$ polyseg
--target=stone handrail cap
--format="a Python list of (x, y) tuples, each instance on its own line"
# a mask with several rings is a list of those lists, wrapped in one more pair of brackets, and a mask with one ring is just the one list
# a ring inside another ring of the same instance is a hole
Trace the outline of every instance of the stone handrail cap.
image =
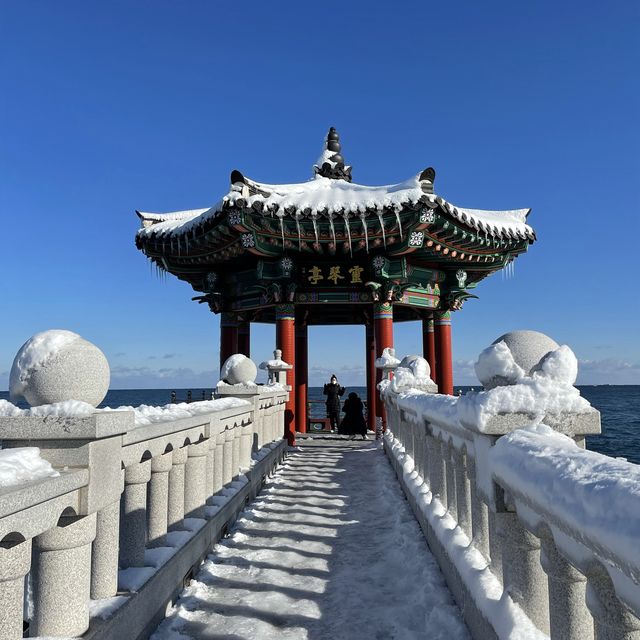
[(117, 435), (125, 433), (134, 427), (134, 411), (100, 411), (87, 416), (47, 416), (43, 417), (33, 416), (0, 417), (0, 432), (4, 441), (47, 440), (93, 440)]

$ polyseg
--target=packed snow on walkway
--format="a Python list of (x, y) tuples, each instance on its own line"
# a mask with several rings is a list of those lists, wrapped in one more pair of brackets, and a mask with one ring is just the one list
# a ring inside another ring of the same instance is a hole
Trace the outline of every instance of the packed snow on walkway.
[(381, 447), (373, 443), (338, 443), (331, 441), (306, 445), (303, 441), (257, 499), (242, 515), (230, 537), (219, 543), (151, 639), (172, 640), (227, 638), (271, 640), (378, 639), (413, 640), (419, 638), (456, 640), (470, 638), (464, 624)]

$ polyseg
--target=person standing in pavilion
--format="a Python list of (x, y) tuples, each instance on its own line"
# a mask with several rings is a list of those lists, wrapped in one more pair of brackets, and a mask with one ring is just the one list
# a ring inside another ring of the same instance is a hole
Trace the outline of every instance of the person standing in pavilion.
[(339, 385), (335, 374), (330, 377), (330, 382), (324, 385), (323, 394), (327, 396), (326, 403), (327, 416), (330, 421), (331, 430), (333, 431), (338, 429), (339, 418), (341, 409), (341, 404), (340, 397), (345, 393), (345, 388)]

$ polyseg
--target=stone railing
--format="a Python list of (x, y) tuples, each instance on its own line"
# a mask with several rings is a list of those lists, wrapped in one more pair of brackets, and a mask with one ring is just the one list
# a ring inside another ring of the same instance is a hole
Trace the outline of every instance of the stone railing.
[(382, 391), (389, 422), (384, 444), (410, 503), (474, 638), (551, 638), (555, 640), (632, 639), (640, 638), (640, 548), (637, 541), (640, 530), (640, 467), (583, 449), (586, 435), (600, 433), (600, 415), (583, 400), (578, 411), (554, 411), (564, 403), (548, 398), (540, 400), (540, 394), (560, 392), (540, 384), (534, 375), (522, 386), (520, 402), (531, 409), (502, 410), (499, 403), (517, 405), (508, 386), (460, 398), (433, 394), (387, 382)]
[(266, 478), (286, 454), (286, 441), (282, 439), (284, 406), (289, 394), (282, 388), (256, 387), (252, 390), (229, 387), (218, 394), (235, 400), (214, 403), (210, 412), (181, 419), (136, 426), (133, 411), (98, 412), (84, 417), (0, 417), (0, 434), (3, 448), (38, 446), (42, 456), (59, 472), (58, 476), (0, 489), (0, 639), (11, 640), (23, 638), (23, 625), (29, 636), (104, 638), (145, 638), (162, 618), (168, 606), (220, 536), (224, 534), (246, 502), (256, 496)]

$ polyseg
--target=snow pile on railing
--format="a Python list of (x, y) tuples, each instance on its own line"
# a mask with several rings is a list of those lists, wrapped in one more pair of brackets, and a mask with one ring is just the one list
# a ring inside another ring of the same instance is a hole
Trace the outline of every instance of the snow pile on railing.
[(106, 408), (103, 411), (133, 411), (135, 416), (135, 422), (136, 426), (147, 425), (153, 423), (163, 422), (177, 420), (203, 414), (212, 413), (235, 407), (246, 406), (251, 406), (248, 401), (237, 398), (221, 398), (213, 400), (188, 403), (167, 404), (163, 406), (159, 406), (141, 405), (137, 407), (127, 406), (121, 406), (114, 409)]
[(539, 512), (545, 513), (549, 520), (571, 526), (572, 535), (589, 546), (599, 548), (619, 559), (620, 563), (629, 569), (636, 580), (640, 582), (640, 546), (637, 541), (640, 530), (640, 466), (580, 448), (569, 436), (558, 433), (545, 424), (520, 429), (500, 438), (488, 454), (494, 478)]
[(0, 450), (0, 488), (21, 484), (48, 477), (53, 477), (61, 475), (54, 470), (50, 463), (40, 457), (40, 449), (36, 447), (20, 447), (18, 448)]
[(492, 388), (488, 391), (470, 392), (461, 397), (442, 396), (421, 392), (418, 388), (400, 390), (398, 383), (384, 381), (379, 385), (382, 393), (399, 390), (398, 401), (401, 406), (418, 411), (424, 419), (443, 423), (448, 426), (457, 427), (473, 425), (476, 430), (483, 431), (493, 416), (509, 413), (523, 413), (531, 417), (531, 422), (540, 423), (546, 414), (575, 413), (587, 413), (594, 411), (588, 401), (581, 397), (578, 389), (573, 386), (577, 375), (577, 359), (569, 347), (564, 345), (546, 354), (530, 374), (525, 374), (523, 369), (516, 363), (504, 343), (496, 343), (483, 352), (477, 364), (482, 378), (499, 375), (512, 380), (517, 379), (517, 383)]
[(229, 397), (212, 400), (188, 403), (168, 404), (160, 406), (141, 405), (137, 407), (130, 406), (108, 407), (97, 409), (91, 405), (80, 401), (68, 400), (63, 402), (35, 407), (28, 409), (22, 409), (5, 400), (0, 400), (0, 417), (81, 417), (90, 415), (94, 413), (112, 411), (129, 411), (134, 412), (136, 426), (147, 425), (153, 423), (171, 421), (224, 410), (230, 408), (250, 405), (249, 401), (238, 398)]

